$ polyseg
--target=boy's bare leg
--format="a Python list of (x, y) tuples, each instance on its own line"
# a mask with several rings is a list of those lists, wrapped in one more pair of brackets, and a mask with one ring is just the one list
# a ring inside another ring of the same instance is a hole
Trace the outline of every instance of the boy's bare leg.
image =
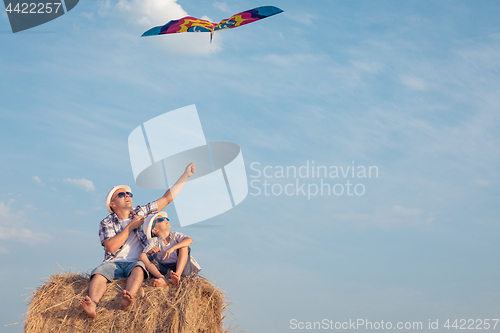
[(183, 272), (185, 266), (187, 262), (189, 255), (188, 247), (183, 247), (178, 250), (178, 256), (176, 266), (176, 271), (177, 275), (181, 276)]
[(133, 300), (133, 296), (137, 293), (144, 279), (144, 273), (142, 267), (136, 265), (132, 271), (127, 279), (126, 288), (123, 290), (121, 306), (121, 309), (124, 310), (128, 309)]
[(151, 263), (145, 253), (141, 253), (138, 258), (138, 259), (144, 263), (146, 268), (151, 274), (157, 278), (158, 279), (154, 279), (154, 286), (157, 287), (164, 286), (168, 284), (168, 280), (162, 275), (156, 267), (156, 266)]
[(180, 281), (180, 276), (175, 272), (171, 270), (170, 273), (172, 280), (172, 284), (176, 286), (178, 286)]
[(176, 267), (176, 272), (171, 271), (171, 275), (172, 281), (174, 285), (178, 285), (185, 266), (187, 262), (189, 255), (188, 247), (183, 247), (179, 249), (178, 250), (178, 255)]
[(92, 278), (89, 285), (89, 295), (84, 298), (81, 302), (80, 305), (85, 312), (86, 312), (89, 317), (94, 318), (96, 317), (96, 307), (103, 295), (106, 289), (107, 280), (104, 276), (99, 274), (95, 274)]

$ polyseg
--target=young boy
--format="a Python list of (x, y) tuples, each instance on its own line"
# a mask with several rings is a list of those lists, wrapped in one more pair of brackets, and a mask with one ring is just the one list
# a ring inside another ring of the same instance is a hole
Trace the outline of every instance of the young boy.
[(190, 261), (194, 260), (190, 256), (190, 251), (189, 246), (194, 242), (191, 238), (179, 232), (170, 232), (171, 227), (166, 213), (162, 211), (156, 214), (149, 216), (144, 223), (143, 228), (144, 232), (148, 239), (148, 243), (137, 259), (144, 263), (148, 271), (157, 278), (154, 281), (154, 286), (159, 287), (169, 284), (168, 277), (171, 277), (173, 285), (178, 285), (181, 277), (186, 277), (200, 270), (195, 261), (193, 266)]

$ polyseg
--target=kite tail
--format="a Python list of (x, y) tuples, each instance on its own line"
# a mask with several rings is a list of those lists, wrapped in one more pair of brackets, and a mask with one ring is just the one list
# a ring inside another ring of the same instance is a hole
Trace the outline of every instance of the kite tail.
[(212, 30), (210, 32), (210, 44), (212, 42), (213, 34), (214, 34), (214, 30), (212, 27)]

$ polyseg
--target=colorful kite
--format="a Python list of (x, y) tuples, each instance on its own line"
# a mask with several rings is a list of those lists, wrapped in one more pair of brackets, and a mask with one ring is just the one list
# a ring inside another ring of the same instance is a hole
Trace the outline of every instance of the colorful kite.
[(274, 15), (283, 12), (281, 9), (273, 6), (263, 6), (236, 14), (228, 19), (223, 20), (219, 23), (214, 23), (188, 16), (177, 20), (173, 20), (162, 26), (155, 27), (143, 33), (142, 37), (185, 32), (210, 32), (210, 42), (215, 31), (234, 28)]

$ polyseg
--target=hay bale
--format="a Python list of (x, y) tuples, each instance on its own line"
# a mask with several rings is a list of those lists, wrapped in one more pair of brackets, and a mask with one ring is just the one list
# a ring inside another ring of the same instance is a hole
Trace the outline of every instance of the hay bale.
[(152, 286), (152, 280), (146, 281), (134, 297), (134, 301), (127, 311), (120, 310), (121, 296), (126, 280), (119, 279), (107, 284), (107, 289), (97, 308), (97, 317), (93, 319), (89, 318), (79, 305), (84, 296), (88, 294), (89, 276), (85, 274), (63, 273), (52, 275), (49, 280), (37, 289), (32, 296), (24, 322), (25, 328), (25, 333), (54, 332), (165, 332), (173, 333), (202, 332), (227, 332), (223, 326), (227, 305), (223, 292), (204, 278), (197, 276), (183, 279), (178, 287), (171, 286), (156, 288)]

